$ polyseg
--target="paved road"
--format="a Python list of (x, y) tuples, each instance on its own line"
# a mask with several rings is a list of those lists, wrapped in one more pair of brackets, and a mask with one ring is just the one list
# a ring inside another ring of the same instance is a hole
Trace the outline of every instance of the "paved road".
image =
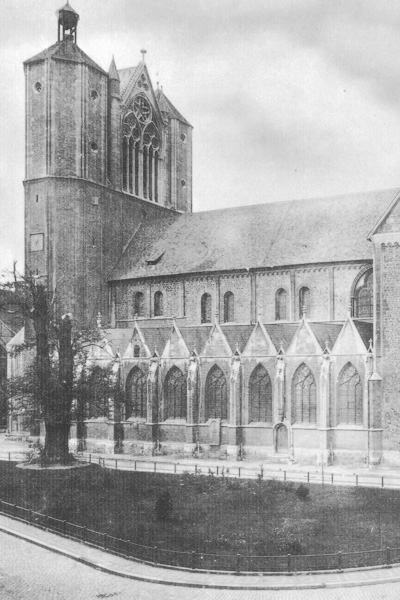
[(282, 591), (230, 591), (176, 587), (134, 581), (98, 571), (75, 561), (0, 532), (0, 598), (10, 600), (84, 600), (112, 598), (116, 600), (147, 600), (151, 599), (174, 600), (357, 600), (397, 600), (400, 596), (400, 583), (377, 585), (367, 587), (326, 590)]

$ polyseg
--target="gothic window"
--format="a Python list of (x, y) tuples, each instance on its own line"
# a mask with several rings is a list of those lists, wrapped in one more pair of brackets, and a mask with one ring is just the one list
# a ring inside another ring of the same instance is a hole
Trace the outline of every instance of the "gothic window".
[(138, 367), (134, 367), (130, 372), (127, 379), (126, 388), (126, 419), (133, 417), (145, 418), (147, 410), (147, 381), (146, 374)]
[(371, 319), (373, 316), (373, 271), (371, 268), (361, 276), (357, 282), (354, 293), (353, 302), (353, 315), (355, 318), (366, 319)]
[(139, 345), (135, 345), (134, 348), (134, 356), (135, 358), (140, 357), (140, 347)]
[(140, 125), (135, 115), (132, 111), (129, 111), (124, 118), (122, 127), (123, 135), (123, 190), (133, 193), (137, 186), (136, 167), (136, 156), (141, 135)]
[(157, 291), (154, 295), (154, 316), (162, 316), (163, 314), (163, 295), (161, 291)]
[(250, 377), (249, 386), (249, 422), (272, 422), (272, 387), (271, 380), (266, 369), (261, 365), (259, 364), (253, 371)]
[(211, 321), (211, 295), (207, 293), (206, 293), (202, 295), (201, 302), (201, 323), (210, 323)]
[(227, 383), (226, 378), (221, 368), (216, 365), (210, 370), (207, 376), (205, 388), (205, 419), (206, 421), (211, 418), (227, 419), (228, 411), (228, 402)]
[(340, 373), (338, 380), (339, 410), (339, 423), (344, 424), (349, 424), (362, 425), (363, 421), (363, 410), (362, 385), (360, 377), (357, 371), (351, 363), (347, 363)]
[(86, 413), (89, 418), (97, 418), (108, 417), (109, 414), (107, 393), (108, 391), (108, 380), (107, 382), (108, 375), (106, 371), (100, 367), (96, 365), (89, 374), (88, 381), (86, 404), (87, 408)]
[(310, 316), (310, 304), (311, 306), (310, 297), (310, 291), (308, 287), (302, 287), (299, 292), (299, 316), (301, 319), (304, 313), (306, 315), (305, 316), (309, 318)]
[(143, 151), (143, 194), (144, 198), (147, 198), (148, 192), (148, 152), (147, 148), (144, 148)]
[(276, 292), (275, 299), (275, 320), (287, 320), (287, 292), (281, 288)]
[(225, 293), (224, 298), (224, 322), (233, 322), (234, 320), (234, 296), (232, 292), (229, 291)]
[(142, 292), (138, 292), (135, 294), (134, 301), (134, 314), (139, 317), (143, 317), (144, 315), (144, 295)]
[(316, 424), (316, 387), (314, 375), (308, 367), (303, 363), (294, 374), (292, 382), (292, 423)]
[(171, 418), (176, 419), (185, 419), (187, 412), (187, 378), (178, 367), (172, 367), (168, 373), (165, 380), (165, 419)]
[(158, 201), (158, 164), (159, 156), (158, 152), (155, 152), (154, 159), (154, 199), (157, 204)]
[(159, 159), (158, 151), (160, 147), (160, 135), (154, 123), (150, 122), (143, 131), (143, 143), (144, 149), (147, 149), (146, 162), (146, 173), (144, 170), (144, 182), (148, 191), (148, 197), (152, 200), (158, 201), (158, 157)]

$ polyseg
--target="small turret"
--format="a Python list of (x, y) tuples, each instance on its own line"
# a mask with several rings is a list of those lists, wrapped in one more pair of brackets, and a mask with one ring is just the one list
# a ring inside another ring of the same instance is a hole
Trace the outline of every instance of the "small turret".
[(110, 90), (111, 94), (116, 94), (119, 98), (120, 94), (120, 79), (116, 66), (115, 61), (113, 56), (109, 70), (108, 74), (110, 83)]
[(58, 41), (72, 41), (77, 44), (77, 25), (79, 18), (78, 13), (69, 5), (68, 1), (67, 4), (57, 12), (58, 16)]

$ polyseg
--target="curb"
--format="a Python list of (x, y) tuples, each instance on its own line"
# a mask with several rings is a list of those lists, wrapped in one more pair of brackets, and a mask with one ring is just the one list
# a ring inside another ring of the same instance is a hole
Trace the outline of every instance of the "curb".
[[(53, 552), (67, 557), (80, 563), (100, 571), (117, 576), (149, 583), (192, 588), (259, 591), (263, 590), (280, 591), (314, 589), (329, 589), (355, 587), (362, 587), (366, 586), (400, 582), (400, 575), (392, 577), (367, 580), (339, 581), (329, 581), (318, 583), (301, 583), (283, 584), (247, 585), (211, 583), (190, 582), (166, 579), (160, 576), (154, 577), (125, 572), (117, 569), (108, 567), (101, 563), (84, 557), (69, 551), (38, 540), (28, 535), (21, 533), (0, 525), (0, 531), (7, 534)], [(135, 565), (135, 560), (131, 562)]]

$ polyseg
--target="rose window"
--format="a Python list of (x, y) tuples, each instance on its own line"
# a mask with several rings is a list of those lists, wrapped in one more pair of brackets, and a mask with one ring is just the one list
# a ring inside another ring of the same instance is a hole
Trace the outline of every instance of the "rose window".
[(138, 119), (142, 123), (146, 123), (150, 120), (151, 116), (151, 108), (149, 103), (145, 97), (140, 95), (135, 98), (134, 102), (133, 107), (134, 112)]

